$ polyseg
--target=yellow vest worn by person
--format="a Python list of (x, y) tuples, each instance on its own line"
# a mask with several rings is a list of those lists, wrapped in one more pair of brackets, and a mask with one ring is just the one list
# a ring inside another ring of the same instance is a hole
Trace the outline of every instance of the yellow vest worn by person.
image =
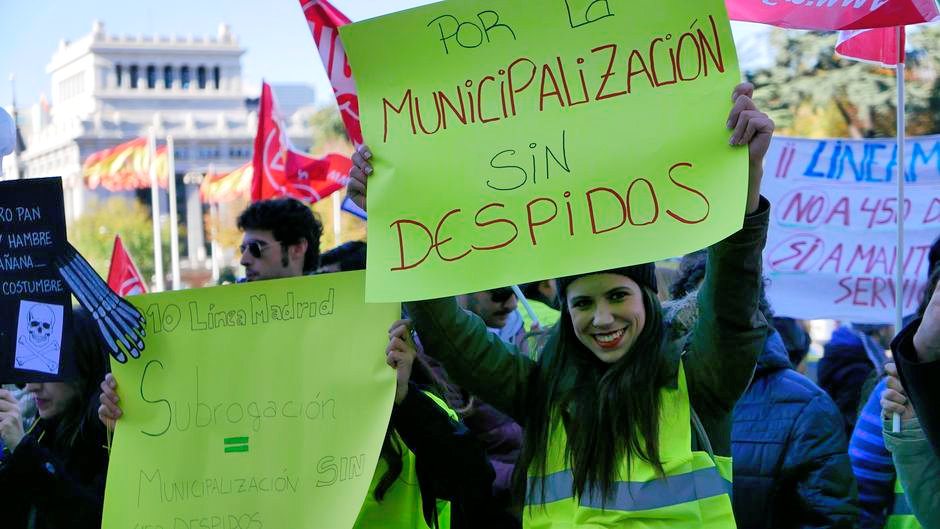
[(903, 489), (899, 480), (895, 479), (895, 495), (894, 508), (892, 514), (887, 517), (885, 529), (922, 529), (921, 525), (913, 514), (912, 510), (908, 502)]
[[(403, 451), (403, 465), (401, 473), (392, 485), (387, 490), (381, 503), (375, 499), (374, 492), (376, 487), (388, 468), (384, 460), (380, 457), (367, 495), (362, 506), (353, 529), (434, 529), (426, 523), (423, 513), (423, 504), (416, 471), (415, 456), (393, 430), (392, 435)], [(450, 502), (437, 500), (438, 523), (440, 529), (450, 529)], [(455, 421), (459, 420), (456, 412), (448, 407), (443, 401), (432, 394), (423, 392), (452, 417)]]
[(630, 481), (626, 481), (626, 460), (621, 467), (619, 481), (615, 485), (612, 496), (605, 502), (588, 492), (578, 501), (572, 493), (573, 476), (565, 462), (566, 433), (559, 419), (549, 442), (543, 505), (541, 493), (541, 477), (530, 469), (529, 483), (536, 479), (536, 494), (528, 493), (524, 513), (524, 529), (613, 528), (648, 529), (726, 529), (735, 527), (731, 498), (731, 457), (711, 456), (706, 452), (692, 451), (692, 417), (684, 370), (680, 364), (677, 389), (665, 388), (661, 391), (661, 410), (659, 446), (666, 479), (660, 478), (652, 465), (636, 457), (631, 462)]
[[(549, 330), (560, 318), (560, 311), (553, 308), (540, 301), (527, 299), (528, 303), (535, 313), (538, 319), (541, 330)], [(528, 312), (521, 305), (517, 310), (522, 318), (525, 331), (529, 332), (533, 331), (532, 327), (534, 323)]]

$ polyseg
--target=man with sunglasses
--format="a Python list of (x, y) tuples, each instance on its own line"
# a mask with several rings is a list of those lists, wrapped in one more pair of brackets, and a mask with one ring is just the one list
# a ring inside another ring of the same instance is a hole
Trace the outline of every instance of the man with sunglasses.
[(458, 297), (458, 303), (464, 308), (480, 317), (484, 322), (489, 330), (508, 343), (519, 345), (518, 341), (524, 332), (523, 320), (517, 309), (518, 300), (510, 287), (503, 287), (470, 294)]
[(314, 273), (318, 267), (320, 254), (319, 246), (322, 227), (308, 206), (293, 198), (280, 198), (256, 202), (245, 209), (237, 219), (237, 226), (243, 233), (240, 264), (245, 267), (245, 281), (253, 281), (291, 277)]

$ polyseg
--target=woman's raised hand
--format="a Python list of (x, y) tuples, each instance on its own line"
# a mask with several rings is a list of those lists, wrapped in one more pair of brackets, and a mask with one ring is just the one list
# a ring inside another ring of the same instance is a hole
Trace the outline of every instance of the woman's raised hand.
[(118, 406), (119, 398), (116, 392), (117, 383), (112, 373), (108, 373), (105, 377), (100, 386), (102, 392), (99, 397), (100, 405), (98, 409), (98, 415), (100, 420), (105, 424), (108, 429), (113, 429), (116, 421), (123, 415), (122, 409)]
[(372, 174), (373, 170), (369, 161), (372, 155), (367, 146), (361, 146), (352, 156), (353, 166), (350, 171), (350, 177), (347, 187), (347, 196), (360, 208), (366, 211), (366, 198), (367, 180), (368, 176)]
[(747, 145), (749, 152), (749, 179), (746, 212), (751, 215), (759, 207), (760, 187), (763, 174), (763, 160), (768, 150), (775, 126), (774, 122), (765, 114), (759, 111), (752, 99), (754, 91), (754, 85), (750, 83), (741, 83), (735, 87), (732, 97), (734, 103), (727, 122), (727, 128), (734, 130), (728, 142), (733, 146)]
[(389, 330), (389, 341), (386, 351), (388, 365), (396, 369), (397, 380), (395, 403), (400, 404), (407, 395), (409, 382), (413, 364), (417, 356), (416, 347), (411, 336), (411, 320), (403, 319), (395, 322)]

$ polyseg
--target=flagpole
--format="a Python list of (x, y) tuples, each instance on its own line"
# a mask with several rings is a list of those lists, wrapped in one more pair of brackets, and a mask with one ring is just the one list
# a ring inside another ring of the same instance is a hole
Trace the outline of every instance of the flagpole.
[(151, 128), (148, 140), (149, 160), (149, 168), (151, 184), (151, 201), (153, 225), (154, 250), (155, 292), (161, 292), (165, 290), (165, 282), (163, 266), (162, 245), (162, 238), (160, 222), (159, 187), (158, 183), (156, 157), (156, 141), (155, 130)]
[(178, 239), (179, 241), (178, 226), (177, 195), (175, 171), (174, 141), (172, 136), (168, 135), (166, 139), (166, 144), (168, 160), (168, 179), (169, 201), (170, 225), (171, 278), (173, 290), (179, 290), (181, 286), (180, 261)]
[(15, 98), (15, 75), (10, 73), (11, 95), (11, 114), (14, 124), (14, 147), (12, 155), (13, 163), (13, 179), (20, 179), (24, 177), (20, 168), (20, 130), (18, 120), (18, 113)]
[[(209, 204), (210, 229), (210, 246), (211, 276), (214, 284), (217, 284), (220, 276), (220, 269), (218, 261), (219, 255), (219, 250), (216, 242), (219, 219), (218, 204), (214, 203), (210, 199)], [(210, 162), (207, 172), (203, 179), (203, 185), (206, 185), (208, 180), (215, 174), (214, 164)], [(200, 200), (203, 200), (202, 194), (200, 191)]]
[(210, 203), (210, 214), (212, 225), (211, 233), (212, 239), (210, 247), (211, 251), (212, 278), (214, 283), (218, 284), (220, 273), (219, 259), (221, 258), (219, 244), (217, 240), (218, 236), (218, 228), (220, 221), (220, 217), (219, 204), (215, 203)]
[(342, 243), (341, 239), (342, 235), (341, 230), (341, 203), (339, 199), (339, 191), (332, 193), (333, 217), (334, 246), (338, 246)]
[[(895, 333), (900, 332), (903, 326), (904, 270), (904, 229), (905, 201), (905, 142), (906, 134), (905, 111), (905, 52), (902, 35), (905, 30), (904, 26), (896, 26), (896, 43), (898, 54), (898, 59), (896, 67), (897, 85), (897, 184), (898, 188), (897, 229), (897, 249), (895, 285), (896, 300), (895, 323)], [(894, 412), (892, 419), (892, 430), (896, 433), (901, 431), (901, 415)]]

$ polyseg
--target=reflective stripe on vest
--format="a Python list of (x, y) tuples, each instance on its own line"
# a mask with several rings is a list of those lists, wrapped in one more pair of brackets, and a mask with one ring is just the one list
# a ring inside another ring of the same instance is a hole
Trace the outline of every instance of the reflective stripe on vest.
[(887, 517), (885, 529), (922, 529), (922, 527), (914, 515), (899, 480), (895, 480), (895, 499), (892, 514)]
[(691, 451), (692, 432), (690, 408), (684, 370), (680, 364), (678, 389), (665, 388), (661, 391), (660, 454), (666, 477), (660, 478), (652, 466), (639, 458), (634, 458), (630, 465), (630, 480), (625, 479), (626, 460), (621, 466), (620, 480), (614, 484), (611, 496), (605, 499), (587, 489), (578, 502), (572, 489), (573, 475), (565, 463), (566, 431), (559, 420), (553, 425), (546, 458), (546, 473), (544, 480), (530, 467), (530, 487), (523, 513), (525, 529), (589, 527), (593, 528), (652, 527), (726, 529), (735, 527), (731, 501), (731, 459), (726, 457), (711, 458), (706, 452)]
[[(644, 482), (615, 482), (611, 497), (606, 502), (592, 494), (587, 494), (582, 498), (579, 505), (599, 509), (603, 508), (626, 511), (650, 510), (731, 493), (732, 483), (723, 478), (715, 466), (683, 474), (671, 475), (667, 479)], [(572, 497), (573, 476), (570, 471), (563, 471), (545, 477), (545, 503), (551, 503)], [(535, 480), (535, 495), (533, 501), (527, 500), (527, 505), (541, 503), (541, 480)]]

